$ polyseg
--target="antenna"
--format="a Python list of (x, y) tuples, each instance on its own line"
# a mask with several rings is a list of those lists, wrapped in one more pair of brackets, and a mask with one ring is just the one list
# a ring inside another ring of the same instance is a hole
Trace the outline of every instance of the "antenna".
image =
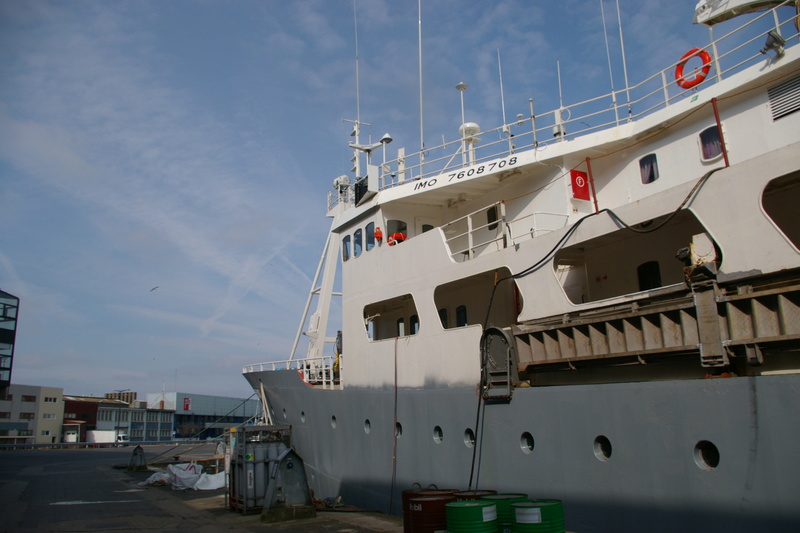
[(612, 95), (612, 101), (615, 113), (615, 121), (618, 125), (619, 120), (616, 96), (614, 85), (614, 81), (611, 62), (609, 45), (603, 4), (603, 0), (600, 0), (601, 15), (603, 23), (603, 27), (609, 72)]
[(355, 130), (356, 136), (355, 143), (359, 142), (358, 136), (360, 124), (360, 90), (359, 67), (358, 35), (357, 26), (357, 19), (356, 0), (353, 0), (354, 20), (355, 44), (355, 63), (356, 85), (356, 105), (357, 109), (356, 118), (356, 128)]
[(424, 139), (423, 116), (423, 79), (422, 56), (422, 25), (421, 0), (418, 0), (418, 53), (419, 75), (420, 126), (420, 177), (422, 174), (422, 166), (424, 159)]
[(497, 49), (498, 65), (500, 86), (501, 103), (503, 123), (504, 127), (506, 124), (506, 113), (504, 99), (503, 78), (502, 73), (502, 69), (500, 55), (500, 48)]
[(629, 121), (631, 118), (630, 95), (625, 52), (621, 18), (619, 4), (619, 0), (617, 0), (616, 3), (617, 12), (620, 37), (621, 50), (623, 63), (624, 76), (625, 80), (626, 95), (628, 106), (628, 117)]

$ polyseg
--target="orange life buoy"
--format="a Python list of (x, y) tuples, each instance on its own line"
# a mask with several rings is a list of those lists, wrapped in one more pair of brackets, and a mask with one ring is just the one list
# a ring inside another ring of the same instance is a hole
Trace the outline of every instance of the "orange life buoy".
[(388, 237), (387, 242), (388, 246), (393, 246), (397, 243), (405, 241), (408, 237), (404, 234), (399, 232), (393, 234)]
[[(711, 67), (711, 57), (709, 53), (702, 49), (694, 48), (684, 54), (676, 66), (675, 73), (676, 84), (685, 89), (690, 89), (702, 83), (710, 71)], [(694, 77), (688, 79), (683, 76), (683, 69), (688, 60), (699, 55), (703, 63), (700, 72), (696, 72)]]

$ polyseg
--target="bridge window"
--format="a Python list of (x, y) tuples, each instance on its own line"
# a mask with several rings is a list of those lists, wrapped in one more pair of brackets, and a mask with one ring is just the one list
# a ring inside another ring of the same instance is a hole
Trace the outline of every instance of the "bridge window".
[(362, 240), (363, 230), (359, 229), (354, 232), (354, 239), (353, 244), (354, 250), (354, 257), (358, 257), (362, 251)]
[(344, 262), (348, 261), (350, 257), (351, 243), (351, 237), (352, 236), (348, 235), (343, 238), (342, 245), (342, 259)]
[(375, 226), (374, 222), (370, 222), (366, 227), (366, 250), (368, 251), (372, 249), (375, 245)]

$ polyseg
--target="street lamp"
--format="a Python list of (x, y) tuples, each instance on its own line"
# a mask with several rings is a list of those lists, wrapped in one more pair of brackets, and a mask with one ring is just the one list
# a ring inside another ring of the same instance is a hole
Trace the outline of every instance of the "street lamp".
[[(119, 443), (119, 433), (120, 413), (121, 405), (118, 403), (116, 411), (115, 432), (115, 444)], [(120, 397), (122, 393), (131, 391), (129, 389), (125, 389), (121, 390), (114, 390), (116, 397), (117, 402), (122, 401)]]

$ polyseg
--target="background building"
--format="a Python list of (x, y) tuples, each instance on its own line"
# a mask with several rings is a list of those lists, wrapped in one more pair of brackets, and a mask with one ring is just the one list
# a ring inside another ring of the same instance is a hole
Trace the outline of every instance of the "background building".
[(62, 401), (63, 389), (59, 388), (24, 385), (9, 385), (6, 390), (6, 395), (0, 398), (0, 444), (48, 444), (61, 442), (61, 431), (64, 412), (64, 405)]
[(192, 438), (200, 439), (215, 438), (226, 432), (229, 428), (234, 427), (247, 423), (252, 420), (259, 411), (261, 405), (257, 400), (223, 397), (177, 392), (147, 393), (147, 408), (152, 409), (160, 409), (175, 410), (175, 437), (183, 439)]
[(5, 398), (8, 393), (8, 388), (11, 382), (11, 374), (13, 363), (14, 348), (19, 304), (20, 299), (4, 291), (0, 290), (0, 398)]

